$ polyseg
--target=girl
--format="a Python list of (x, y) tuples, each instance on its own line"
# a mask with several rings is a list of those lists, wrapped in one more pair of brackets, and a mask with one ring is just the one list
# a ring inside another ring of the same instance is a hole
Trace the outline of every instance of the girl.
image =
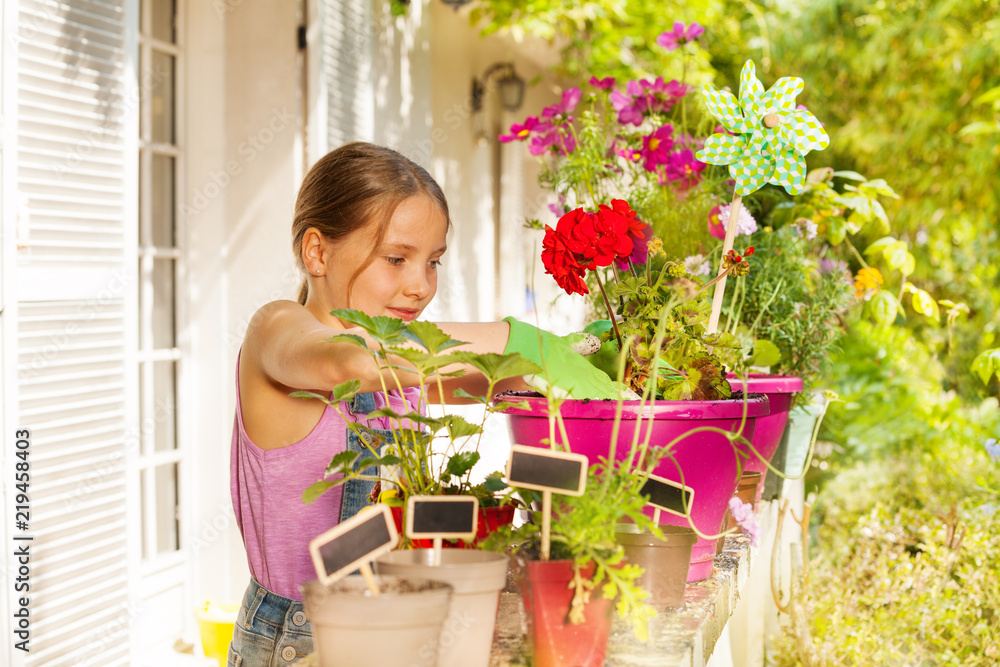
[[(417, 408), (418, 387), (384, 395), (376, 366), (365, 352), (350, 344), (324, 342), (347, 327), (330, 313), (343, 307), (411, 321), (419, 317), (436, 293), (438, 266), (446, 249), (450, 222), (446, 200), (439, 186), (424, 169), (391, 149), (355, 142), (334, 150), (311, 167), (298, 194), (292, 227), (293, 251), (306, 276), (297, 302), (277, 301), (261, 307), (251, 320), (238, 358), (236, 412), (231, 449), (231, 491), (235, 514), (246, 548), (251, 576), (229, 650), (229, 665), (284, 665), (312, 651), (311, 631), (302, 609), (299, 586), (315, 577), (307, 542), (358, 511), (367, 501), (367, 488), (349, 483), (328, 492), (309, 506), (301, 501), (302, 490), (320, 478), (332, 457), (349, 447), (361, 449), (335, 410), (320, 402), (289, 398), (298, 389), (326, 393), (349, 379), (359, 379), (362, 392), (344, 411), (374, 428), (389, 429), (388, 418), (368, 419), (365, 415), (389, 403), (398, 413)], [(608, 377), (570, 349), (565, 340), (509, 318), (503, 322), (442, 324), (442, 328), (454, 338), (471, 342), (465, 349), (480, 353), (517, 353), (547, 368), (547, 381), (578, 398), (615, 398), (618, 390)], [(473, 372), (446, 382), (448, 396), (459, 386), (474, 394), (486, 392), (485, 378)], [(417, 381), (412, 374), (401, 374), (403, 380)]]

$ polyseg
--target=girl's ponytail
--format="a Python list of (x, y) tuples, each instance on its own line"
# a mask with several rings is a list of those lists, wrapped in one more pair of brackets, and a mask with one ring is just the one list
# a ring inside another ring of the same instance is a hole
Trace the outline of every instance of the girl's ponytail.
[(308, 294), (308, 281), (303, 280), (300, 288), (297, 301), (301, 305), (305, 305)]

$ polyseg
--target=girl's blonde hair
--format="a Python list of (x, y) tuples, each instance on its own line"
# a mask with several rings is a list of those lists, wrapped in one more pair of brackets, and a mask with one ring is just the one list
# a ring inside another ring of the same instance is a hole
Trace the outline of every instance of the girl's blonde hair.
[[(446, 199), (440, 187), (424, 168), (392, 149), (363, 142), (352, 142), (335, 149), (316, 162), (306, 176), (298, 193), (292, 226), (293, 246), (297, 265), (304, 273), (305, 269), (301, 254), (303, 237), (307, 230), (314, 227), (328, 239), (336, 242), (369, 225), (375, 225), (375, 242), (367, 258), (347, 283), (348, 296), (357, 277), (376, 257), (391, 219), (398, 205), (414, 195), (423, 194), (437, 205), (451, 226)], [(304, 305), (308, 292), (308, 283), (304, 279), (297, 300)]]

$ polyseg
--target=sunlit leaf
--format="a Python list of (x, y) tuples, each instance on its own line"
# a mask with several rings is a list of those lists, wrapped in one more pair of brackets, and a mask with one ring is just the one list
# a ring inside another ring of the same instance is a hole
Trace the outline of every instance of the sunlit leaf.
[(462, 477), (480, 460), (480, 453), (473, 451), (471, 452), (459, 452), (455, 454), (450, 458), (446, 467), (447, 472), (457, 477)]
[(993, 348), (981, 352), (972, 362), (970, 369), (981, 380), (983, 384), (988, 384), (991, 378), (994, 376), (1000, 377), (1000, 348)]
[(467, 344), (467, 342), (453, 339), (435, 324), (427, 321), (414, 321), (409, 323), (403, 334), (406, 338), (420, 344), (431, 354), (437, 354), (452, 347)]

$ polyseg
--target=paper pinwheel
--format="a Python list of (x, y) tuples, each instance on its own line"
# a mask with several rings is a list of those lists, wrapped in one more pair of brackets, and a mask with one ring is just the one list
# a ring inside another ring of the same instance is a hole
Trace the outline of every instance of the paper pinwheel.
[(745, 195), (755, 191), (767, 183), (783, 186), (790, 195), (802, 193), (807, 168), (803, 158), (810, 150), (821, 150), (829, 146), (829, 137), (815, 116), (805, 109), (796, 109), (795, 99), (804, 86), (802, 79), (795, 77), (781, 77), (766, 93), (755, 74), (755, 64), (749, 59), (742, 69), (738, 101), (730, 92), (715, 89), (706, 84), (702, 91), (709, 110), (731, 134), (715, 134), (708, 138), (703, 149), (696, 154), (697, 159), (709, 164), (729, 165), (729, 172), (736, 182), (736, 194)]

